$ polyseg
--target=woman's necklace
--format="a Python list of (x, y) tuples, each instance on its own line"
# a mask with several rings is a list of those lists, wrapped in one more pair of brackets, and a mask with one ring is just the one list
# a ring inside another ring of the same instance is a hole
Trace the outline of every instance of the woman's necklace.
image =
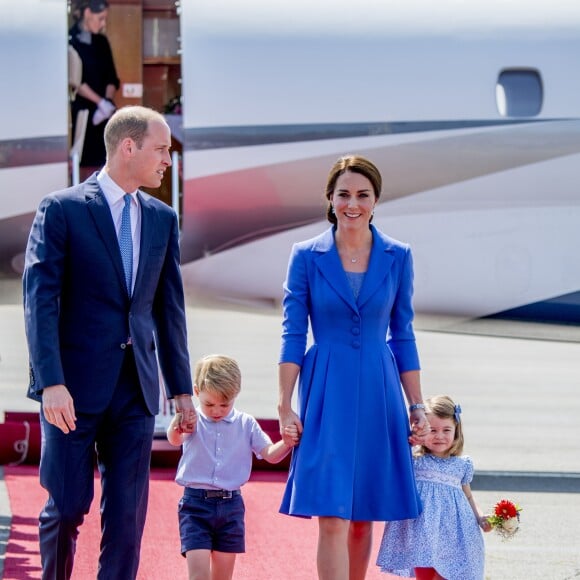
[(364, 258), (369, 255), (372, 243), (372, 237), (367, 242), (363, 242), (363, 246), (349, 251), (345, 247), (341, 250), (339, 247), (339, 252), (344, 259), (352, 264), (356, 264), (360, 260)]
[(370, 251), (370, 249), (368, 248), (364, 248), (360, 250), (359, 249), (356, 253), (349, 255), (351, 256), (346, 256), (347, 260), (354, 264), (356, 263)]

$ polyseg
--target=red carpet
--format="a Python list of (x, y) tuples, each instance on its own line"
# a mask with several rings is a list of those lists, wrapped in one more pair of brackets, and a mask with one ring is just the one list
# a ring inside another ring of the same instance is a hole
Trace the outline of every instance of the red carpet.
[[(315, 519), (309, 520), (284, 516), (278, 513), (279, 502), (282, 494), (285, 472), (257, 471), (242, 490), (246, 507), (246, 553), (237, 557), (234, 579), (269, 580), (314, 580), (316, 576), (316, 557), (317, 523)], [(150, 502), (141, 555), (140, 571), (138, 576), (140, 580), (176, 580), (187, 577), (185, 561), (179, 553), (179, 541), (176, 511), (182, 488), (173, 482), (174, 469), (154, 469), (151, 475)], [(46, 498), (46, 492), (39, 486), (36, 466), (5, 467), (5, 477), (12, 514), (12, 524), (5, 559), (3, 580), (40, 579), (40, 558), (38, 550), (37, 518)], [(96, 481), (93, 506), (80, 531), (73, 580), (95, 579), (99, 549), (99, 528), (98, 511), (100, 487)], [(367, 578), (387, 580), (394, 577), (379, 573), (374, 563), (382, 531), (382, 524), (375, 524), (374, 545)]]

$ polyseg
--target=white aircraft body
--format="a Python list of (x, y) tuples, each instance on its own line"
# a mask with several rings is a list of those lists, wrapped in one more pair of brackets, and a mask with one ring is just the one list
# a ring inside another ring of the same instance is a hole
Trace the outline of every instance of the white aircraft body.
[[(416, 312), (478, 317), (523, 310), (538, 318), (580, 323), (580, 196), (577, 189), (580, 158), (580, 4), (564, 0), (551, 2), (428, 0), (291, 1), (185, 0), (181, 2), (183, 188), (182, 249), (184, 282), (195, 292), (237, 304), (264, 306), (279, 304), (291, 243), (316, 235), (330, 225), (325, 220), (324, 185), (330, 167), (341, 154), (360, 153), (376, 162), (384, 176), (384, 190), (373, 222), (388, 234), (411, 244), (415, 261), (415, 304)], [(63, 129), (50, 124), (66, 117), (65, 51), (55, 55), (54, 38), (66, 35), (66, 20), (58, 1), (26, 0), (31, 9), (15, 40), (32, 67), (12, 63), (17, 50), (2, 51), (1, 62), (13, 69), (11, 90), (2, 95), (1, 119), (7, 141), (56, 139), (55, 150), (62, 156)], [(6, 225), (28, 223), (39, 197), (54, 187), (66, 169), (66, 158), (54, 163), (0, 164), (2, 254), (14, 268), (18, 251), (4, 234)], [(42, 7), (46, 13), (40, 31), (30, 31), (30, 16)], [(43, 79), (42, 97), (26, 84), (30, 76)], [(22, 1), (6, 1), (21, 10)], [(47, 58), (55, 59), (56, 66), (46, 67)]]

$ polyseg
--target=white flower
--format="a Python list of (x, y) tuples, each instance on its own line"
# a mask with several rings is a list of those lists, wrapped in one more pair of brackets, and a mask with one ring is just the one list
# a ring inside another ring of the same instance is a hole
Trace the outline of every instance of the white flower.
[(513, 517), (502, 521), (501, 527), (507, 532), (512, 533), (516, 531), (519, 525), (519, 523), (517, 517)]

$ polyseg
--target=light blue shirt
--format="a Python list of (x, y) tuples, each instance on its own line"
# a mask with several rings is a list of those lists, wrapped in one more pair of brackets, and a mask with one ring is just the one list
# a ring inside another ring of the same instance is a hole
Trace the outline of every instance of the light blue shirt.
[(181, 485), (194, 488), (209, 489), (239, 490), (242, 485), (247, 482), (250, 476), (252, 464), (252, 452), (261, 458), (259, 452), (272, 443), (270, 437), (264, 432), (255, 418), (249, 414), (232, 409), (228, 416), (217, 422), (207, 417), (197, 408), (198, 421), (196, 433), (187, 436), (183, 442), (182, 455), (177, 469), (176, 482)]

